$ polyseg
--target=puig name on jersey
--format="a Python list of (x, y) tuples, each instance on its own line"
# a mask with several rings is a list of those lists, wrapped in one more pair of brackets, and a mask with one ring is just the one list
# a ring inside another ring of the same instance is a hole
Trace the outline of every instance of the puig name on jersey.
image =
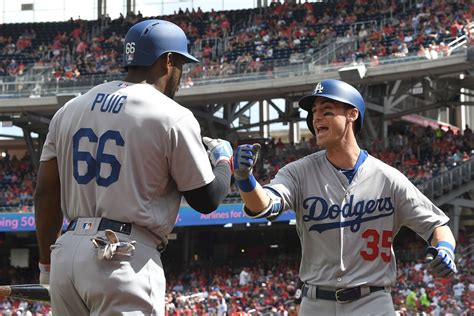
[[(348, 202), (341, 206), (337, 204), (330, 205), (324, 198), (315, 196), (306, 198), (303, 202), (303, 208), (309, 212), (301, 218), (306, 222), (315, 221), (322, 221), (327, 219), (338, 220), (333, 222), (320, 223), (312, 225), (308, 231), (316, 231), (321, 233), (327, 230), (343, 227), (350, 227), (352, 232), (356, 232), (361, 228), (361, 223), (378, 219), (382, 217), (391, 216), (394, 212), (394, 207), (390, 197), (384, 197), (377, 199), (361, 200), (353, 205), (354, 195), (351, 195)], [(346, 220), (340, 221), (338, 216), (342, 216)]]

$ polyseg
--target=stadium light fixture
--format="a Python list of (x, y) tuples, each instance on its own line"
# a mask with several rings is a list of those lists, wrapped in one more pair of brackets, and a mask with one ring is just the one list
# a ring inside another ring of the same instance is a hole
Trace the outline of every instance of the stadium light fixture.
[(367, 68), (366, 68), (365, 64), (359, 64), (357, 65), (353, 65), (341, 68), (338, 72), (341, 79), (345, 81), (350, 81), (363, 79), (365, 76), (367, 72)]
[(224, 225), (224, 228), (232, 228), (233, 224), (232, 223), (228, 223)]

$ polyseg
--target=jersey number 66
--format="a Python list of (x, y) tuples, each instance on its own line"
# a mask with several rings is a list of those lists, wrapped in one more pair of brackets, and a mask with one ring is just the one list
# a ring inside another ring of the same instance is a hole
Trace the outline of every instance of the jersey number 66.
[[(118, 180), (121, 167), (121, 165), (116, 156), (105, 153), (104, 151), (106, 143), (110, 140), (115, 141), (115, 145), (123, 147), (125, 142), (119, 131), (111, 130), (104, 132), (99, 138), (91, 128), (81, 128), (73, 135), (73, 175), (78, 184), (86, 184), (95, 178), (96, 182), (99, 186), (107, 187)], [(80, 140), (85, 137), (90, 143), (98, 143), (95, 156), (87, 151), (79, 151)], [(101, 177), (101, 165), (106, 164), (110, 165), (110, 174), (106, 177)], [(87, 170), (85, 174), (79, 174), (79, 164), (82, 160), (87, 166)]]

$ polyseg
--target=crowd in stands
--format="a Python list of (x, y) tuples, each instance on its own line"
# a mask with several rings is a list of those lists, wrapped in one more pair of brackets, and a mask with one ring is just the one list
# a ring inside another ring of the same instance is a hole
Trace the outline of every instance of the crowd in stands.
[[(279, 265), (272, 262), (254, 262), (246, 264), (247, 269), (242, 272), (243, 266), (220, 265), (208, 268), (195, 266), (184, 273), (171, 273), (168, 277), (167, 300), (167, 315), (223, 315), (224, 310), (229, 315), (295, 315), (296, 309), (293, 299), (294, 291), (293, 287), (297, 280), (298, 262), (296, 255), (292, 257), (272, 258), (279, 261)], [(421, 261), (413, 262), (413, 253), (423, 253), (423, 244), (416, 245), (410, 241), (396, 254), (399, 260), (398, 283), (392, 292), (395, 306), (400, 315), (413, 315), (417, 312), (424, 312), (430, 315), (444, 315), (448, 313), (455, 315), (468, 315), (474, 313), (473, 298), (474, 293), (473, 266), (473, 242), (459, 238), (458, 265), (460, 273), (453, 279), (434, 280), (424, 266)], [(408, 126), (395, 128), (386, 145), (383, 141), (371, 141), (366, 149), (373, 155), (396, 167), (404, 173), (415, 183), (421, 182), (452, 168), (471, 158), (474, 139), (472, 132), (468, 125), (462, 132), (449, 127), (441, 126), (436, 128), (407, 125)], [(17, 210), (30, 211), (32, 204), (31, 200), (36, 174), (27, 156), (20, 160), (5, 153), (0, 162), (0, 206), (6, 207), (11, 206)], [(312, 152), (319, 150), (314, 138), (304, 139), (298, 144), (284, 143), (281, 139), (264, 142), (262, 162), (256, 169), (257, 178), (263, 184), (268, 182), (282, 166)], [(49, 305), (18, 300), (0, 299), (0, 315), (48, 315), (51, 311)], [(0, 271), (2, 284), (36, 283), (37, 272), (35, 269), (9, 268)], [(248, 282), (241, 282), (243, 277)]]
[[(298, 255), (287, 254), (269, 258), (249, 259), (245, 265), (213, 264), (200, 265), (196, 264), (189, 265), (184, 272), (176, 273), (167, 272), (166, 307), (166, 315), (219, 315), (239, 316), (262, 315), (271, 315), (286, 316), (297, 315), (297, 307), (294, 301), (295, 287), (298, 280)], [(457, 259), (458, 274), (451, 278), (435, 279), (421, 260), (398, 261), (397, 284), (391, 290), (395, 309), (398, 315), (472, 315), (474, 311), (474, 278), (472, 274), (474, 263), (473, 240), (468, 249), (469, 241), (460, 238), (458, 242)], [(51, 310), (49, 304), (4, 298), (0, 297), (0, 315), (50, 315)], [(9, 275), (8, 284), (35, 283), (37, 279), (37, 272), (33, 269), (9, 268), (5, 275)], [(411, 258), (418, 257), (423, 253), (423, 243), (410, 240), (398, 248), (410, 246), (416, 251), (411, 253)]]
[(18, 159), (15, 155), (11, 158), (7, 150), (4, 154), (5, 156), (0, 161), (0, 210), (20, 212), (31, 212), (33, 209), (33, 197), (34, 187), (36, 180), (36, 171), (32, 165), (28, 155), (25, 155), (22, 159)]
[[(435, 128), (430, 126), (422, 127), (415, 125), (407, 125), (392, 132), (389, 138), (383, 140), (379, 139), (366, 141), (367, 146), (362, 142), (361, 147), (366, 150), (373, 156), (398, 169), (416, 185), (421, 185), (425, 182), (471, 159), (474, 148), (474, 137), (470, 128), (466, 125), (464, 131), (459, 130), (455, 131), (449, 126), (439, 126)], [(262, 148), (262, 157), (255, 169), (256, 179), (263, 185), (269, 182), (275, 175), (281, 167), (304, 156), (319, 150), (314, 137), (309, 138), (303, 137), (298, 144), (282, 142), (281, 138), (261, 142)], [(238, 196), (237, 186), (231, 185), (231, 196)], [(252, 139), (240, 141), (253, 143)]]
[[(470, 128), (466, 124), (465, 131), (455, 131), (449, 126), (425, 127), (414, 125), (408, 125), (402, 128), (398, 128), (387, 140), (370, 140), (367, 147), (361, 144), (362, 148), (367, 150), (370, 154), (396, 168), (408, 177), (414, 184), (419, 185), (471, 159), (474, 148), (474, 137)], [(33, 203), (32, 198), (36, 176), (36, 171), (30, 162), (28, 155), (19, 160), (16, 156), (11, 157), (6, 151), (4, 159), (0, 159), (0, 211), (6, 211), (11, 210), (23, 212), (29, 212), (33, 210)], [(281, 138), (262, 141), (262, 157), (255, 169), (256, 178), (263, 185), (269, 182), (275, 175), (281, 167), (304, 156), (319, 150), (314, 137), (307, 138), (303, 137), (298, 144), (284, 143)], [(238, 190), (235, 185), (231, 185), (229, 197), (238, 197)], [(253, 139), (240, 141), (253, 143)], [(388, 140), (389, 144), (385, 144)]]
[[(272, 2), (267, 8), (203, 12), (200, 8), (176, 12), (172, 15), (161, 17), (179, 25), (188, 35), (192, 51), (202, 62), (193, 66), (187, 76), (189, 82), (197, 78), (224, 77), (239, 73), (272, 72), (276, 67), (311, 60), (316, 52), (336, 40), (345, 40), (355, 43), (352, 47), (338, 51), (331, 62), (336, 65), (351, 62), (366, 62), (373, 66), (378, 64), (383, 57), (402, 57), (413, 55), (433, 59), (450, 54), (446, 44), (457, 37), (470, 33), (468, 27), (474, 13), (474, 4), (470, 1), (425, 0), (421, 1), (362, 0), (352, 1), (344, 1), (304, 3)], [(5, 24), (1, 26), (0, 45), (0, 76), (21, 76), (29, 65), (50, 65), (54, 68), (52, 80), (76, 80), (82, 76), (93, 74), (119, 74), (124, 71), (121, 66), (124, 35), (130, 26), (145, 17), (138, 11), (138, 15), (131, 13), (112, 20), (106, 16), (96, 21), (74, 20), (51, 23)]]
[[(403, 132), (398, 133), (392, 139), (393, 145), (380, 151), (372, 150), (374, 156), (402, 171), (413, 183), (419, 184), (453, 168), (470, 159), (474, 148), (474, 140), (472, 136), (472, 132), (467, 125), (463, 133), (459, 130), (456, 134), (450, 126), (444, 129), (441, 125), (435, 129), (430, 127), (422, 128), (412, 125)], [(378, 145), (373, 143), (372, 148)]]

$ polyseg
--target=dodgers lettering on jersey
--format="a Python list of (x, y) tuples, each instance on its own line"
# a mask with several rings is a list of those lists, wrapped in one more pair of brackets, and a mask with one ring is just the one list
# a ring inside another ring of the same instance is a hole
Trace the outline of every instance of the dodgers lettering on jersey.
[(320, 151), (293, 162), (280, 169), (275, 178), (266, 186), (277, 192), (281, 197), (284, 210), (294, 210), (296, 215), (296, 229), (301, 242), (302, 254), (299, 276), (305, 283), (338, 288), (357, 286), (363, 284), (381, 286), (395, 285), (396, 273), (396, 265), (392, 245), (393, 239), (402, 226), (408, 226), (426, 240), (431, 234), (435, 227), (445, 224), (449, 220), (445, 214), (418, 191), (414, 185), (397, 170), (369, 155), (359, 167), (351, 182), (328, 161), (324, 151)]
[(341, 206), (337, 204), (330, 205), (323, 197), (310, 197), (303, 200), (303, 208), (307, 211), (302, 218), (304, 222), (320, 222), (327, 219), (335, 220), (342, 216), (345, 221), (337, 221), (330, 223), (317, 223), (310, 226), (309, 231), (316, 231), (320, 233), (332, 229), (343, 227), (350, 227), (352, 232), (358, 232), (361, 226), (361, 223), (378, 219), (382, 217), (391, 216), (394, 212), (394, 207), (390, 197), (384, 197), (376, 199), (363, 200), (359, 201), (353, 205), (354, 195), (350, 195), (349, 202)]

